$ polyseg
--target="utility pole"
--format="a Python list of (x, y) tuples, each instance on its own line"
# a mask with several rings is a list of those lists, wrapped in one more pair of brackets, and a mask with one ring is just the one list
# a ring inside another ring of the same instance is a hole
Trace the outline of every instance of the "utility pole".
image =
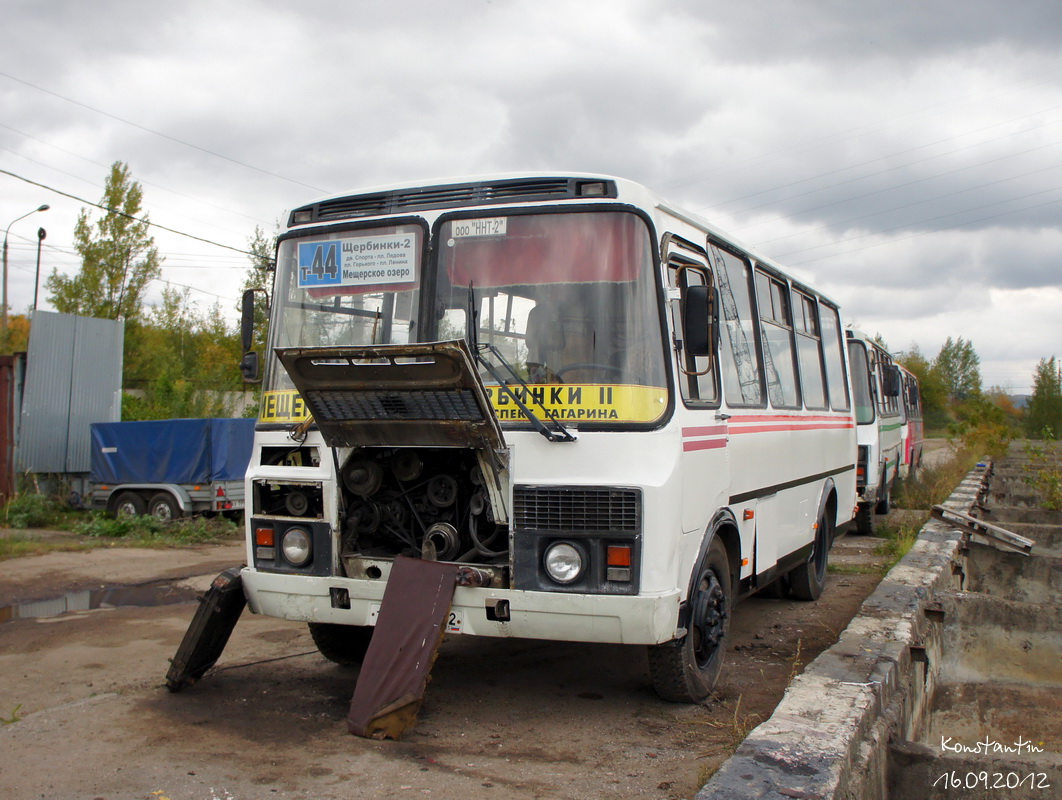
[(8, 342), (8, 234), (11, 227), (17, 222), (34, 213), (46, 211), (51, 207), (47, 204), (43, 204), (37, 208), (20, 216), (11, 222), (5, 230), (3, 242), (2, 255), (2, 311), (0, 311), (0, 348), (6, 350)]

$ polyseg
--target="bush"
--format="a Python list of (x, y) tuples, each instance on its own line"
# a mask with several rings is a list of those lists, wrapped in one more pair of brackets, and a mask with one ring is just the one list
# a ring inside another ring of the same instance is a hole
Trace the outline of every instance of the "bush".
[(54, 498), (40, 494), (24, 494), (13, 497), (4, 507), (4, 520), (9, 527), (19, 529), (47, 527), (54, 525), (60, 520), (65, 509), (65, 505)]

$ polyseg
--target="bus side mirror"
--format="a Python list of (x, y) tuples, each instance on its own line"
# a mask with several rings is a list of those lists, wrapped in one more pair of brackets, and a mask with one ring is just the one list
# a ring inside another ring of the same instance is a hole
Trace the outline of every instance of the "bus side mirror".
[(900, 397), (901, 393), (901, 374), (898, 366), (890, 364), (885, 374), (886, 377), (884, 389), (884, 393), (886, 397)]
[(243, 377), (244, 382), (249, 383), (257, 383), (260, 379), (259, 372), (260, 368), (258, 351), (249, 351), (244, 353), (240, 363), (240, 371)]
[(240, 364), (240, 371), (245, 383), (254, 383), (260, 381), (260, 373), (259, 354), (252, 350), (254, 330), (255, 290), (249, 289), (244, 291), (242, 298), (241, 317), (241, 338), (243, 353)]
[(712, 287), (708, 285), (693, 285), (686, 288), (683, 309), (683, 336), (687, 355), (694, 357), (711, 356), (714, 352), (714, 336), (712, 308)]

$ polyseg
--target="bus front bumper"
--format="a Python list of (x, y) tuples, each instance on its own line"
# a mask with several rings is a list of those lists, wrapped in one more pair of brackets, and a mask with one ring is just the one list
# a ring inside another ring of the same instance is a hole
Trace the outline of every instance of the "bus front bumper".
[[(485, 636), (651, 645), (668, 641), (676, 637), (680, 595), (678, 591), (657, 595), (617, 596), (456, 587), (446, 630), (450, 633)], [(363, 580), (335, 577), (319, 577), (261, 572), (245, 567), (241, 573), (249, 608), (254, 613), (291, 620), (364, 626), (375, 625), (386, 584), (385, 580)]]

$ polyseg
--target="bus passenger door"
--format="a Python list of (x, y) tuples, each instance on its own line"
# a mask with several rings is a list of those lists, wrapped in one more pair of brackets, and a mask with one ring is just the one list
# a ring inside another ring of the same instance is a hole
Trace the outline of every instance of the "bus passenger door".
[(675, 420), (681, 435), (681, 456), (679, 467), (681, 473), (682, 531), (691, 535), (688, 556), (695, 557), (701, 538), (716, 510), (726, 505), (729, 482), (728, 431), (725, 415), (720, 413), (717, 347), (718, 335), (712, 334), (710, 340), (710, 353), (705, 355), (691, 354), (685, 325), (696, 316), (689, 313), (688, 302), (704, 302), (704, 290), (690, 292), (691, 287), (708, 287), (708, 323), (718, 325), (712, 269), (703, 248), (669, 233), (664, 240), (663, 252), (667, 269), (669, 307), (675, 334), (672, 349), (676, 363), (681, 404), (677, 404)]

